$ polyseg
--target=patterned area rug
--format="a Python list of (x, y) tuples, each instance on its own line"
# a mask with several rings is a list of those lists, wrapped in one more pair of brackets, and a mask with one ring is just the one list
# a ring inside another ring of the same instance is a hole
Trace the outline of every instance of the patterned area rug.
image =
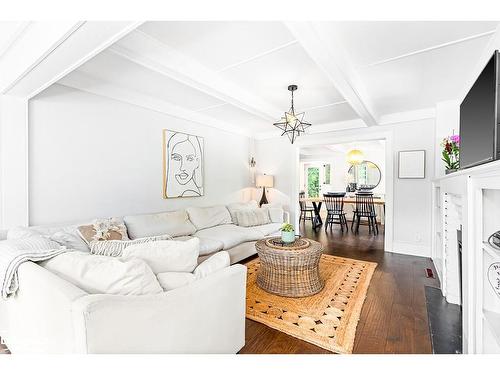
[(266, 292), (257, 286), (256, 277), (260, 262), (258, 258), (248, 263), (246, 317), (295, 337), (336, 353), (352, 353), (356, 329), (371, 278), (376, 267), (376, 263), (362, 261), (328, 255), (322, 255), (320, 263), (320, 274), (325, 283), (323, 290), (314, 296), (298, 298), (281, 297)]

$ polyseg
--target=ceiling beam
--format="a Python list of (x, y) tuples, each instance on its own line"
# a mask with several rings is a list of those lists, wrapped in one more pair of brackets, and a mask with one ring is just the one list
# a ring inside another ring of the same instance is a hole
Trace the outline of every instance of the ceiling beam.
[(370, 99), (358, 75), (348, 58), (344, 48), (336, 36), (331, 33), (324, 30), (320, 25), (309, 22), (286, 22), (284, 23), (306, 51), (311, 58), (322, 70), (327, 76), (336, 89), (341, 93), (346, 100), (365, 123), (369, 126), (377, 125), (377, 117)]
[(250, 130), (235, 127), (234, 125), (214, 118), (201, 113), (183, 108), (171, 103), (122, 87), (116, 85), (93, 77), (87, 74), (77, 70), (62, 78), (58, 83), (64, 86), (76, 89), (96, 95), (134, 105), (168, 115), (180, 119), (207, 126), (235, 134), (251, 137)]
[(136, 30), (110, 48), (110, 51), (139, 65), (182, 83), (190, 87), (207, 94), (270, 122), (275, 121), (283, 110), (274, 107), (264, 100), (227, 80), (220, 75), (192, 59), (143, 32)]

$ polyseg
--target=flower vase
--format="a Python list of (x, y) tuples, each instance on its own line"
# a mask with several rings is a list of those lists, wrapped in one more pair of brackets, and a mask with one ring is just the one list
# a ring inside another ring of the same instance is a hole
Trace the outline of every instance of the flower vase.
[(288, 232), (282, 231), (281, 234), (281, 238), (284, 243), (293, 243), (295, 240), (295, 233), (294, 231)]
[(452, 173), (456, 172), (458, 170), (456, 169), (445, 169), (445, 173), (446, 175)]

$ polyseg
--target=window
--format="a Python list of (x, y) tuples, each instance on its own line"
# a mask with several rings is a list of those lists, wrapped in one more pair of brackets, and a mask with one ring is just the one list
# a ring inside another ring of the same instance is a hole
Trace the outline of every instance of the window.
[(315, 167), (309, 167), (307, 170), (307, 180), (308, 196), (311, 197), (318, 197), (319, 195), (319, 168)]

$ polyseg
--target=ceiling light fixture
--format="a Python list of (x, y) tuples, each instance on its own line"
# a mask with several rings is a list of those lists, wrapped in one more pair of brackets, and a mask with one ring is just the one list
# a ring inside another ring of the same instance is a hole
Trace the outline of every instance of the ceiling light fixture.
[(291, 143), (293, 144), (297, 137), (302, 133), (304, 133), (307, 128), (311, 126), (311, 124), (303, 121), (304, 116), (305, 112), (297, 114), (295, 113), (294, 104), (294, 98), (293, 93), (298, 89), (297, 85), (289, 85), (288, 89), (291, 93), (291, 107), (287, 113), (286, 111), (284, 117), (282, 117), (280, 121), (273, 124), (282, 131), (282, 136), (287, 135)]

